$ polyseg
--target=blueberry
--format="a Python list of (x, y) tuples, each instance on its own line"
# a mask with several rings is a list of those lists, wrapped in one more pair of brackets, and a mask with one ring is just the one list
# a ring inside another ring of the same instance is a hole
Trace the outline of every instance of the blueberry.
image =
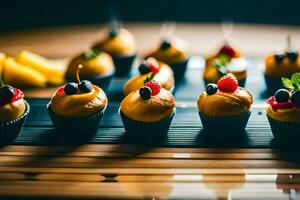
[(138, 69), (141, 74), (145, 74), (150, 72), (152, 70), (148, 67), (150, 66), (145, 62), (144, 62), (140, 64)]
[(14, 95), (14, 88), (12, 86), (6, 85), (1, 88), (0, 89), (0, 98), (8, 99), (12, 99)]
[(70, 95), (76, 94), (78, 90), (78, 84), (76, 83), (70, 82), (72, 83), (67, 83), (64, 88), (64, 90), (65, 94)]
[(206, 88), (206, 93), (209, 95), (215, 94), (217, 92), (218, 88), (216, 84), (212, 83), (211, 83), (207, 85)]
[(280, 103), (287, 102), (289, 100), (290, 96), (290, 94), (288, 90), (286, 89), (279, 89), (275, 94), (275, 100)]
[(171, 47), (171, 43), (167, 40), (163, 40), (165, 41), (162, 41), (160, 48), (160, 49), (164, 50), (170, 48)]
[(300, 106), (300, 91), (295, 91), (297, 92), (292, 93), (291, 98), (291, 102), (298, 106)]
[(119, 33), (119, 30), (117, 29), (113, 29), (109, 31), (109, 37), (112, 38), (116, 37)]
[(291, 49), (290, 49), (286, 52), (286, 56), (292, 61), (296, 61), (296, 60), (298, 57), (298, 51)]
[(93, 88), (93, 84), (89, 81), (88, 80), (85, 80), (81, 81), (78, 85), (78, 89), (82, 92), (87, 93), (91, 92)]
[(152, 92), (150, 87), (145, 86), (140, 88), (139, 93), (141, 97), (143, 100), (147, 100), (151, 98), (151, 94)]
[(278, 63), (278, 64), (282, 62), (285, 56), (284, 54), (278, 53), (274, 55), (276, 63)]

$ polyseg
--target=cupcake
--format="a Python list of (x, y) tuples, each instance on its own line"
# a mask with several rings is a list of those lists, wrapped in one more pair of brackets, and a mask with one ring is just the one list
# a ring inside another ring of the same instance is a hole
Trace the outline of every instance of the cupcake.
[(136, 43), (134, 38), (132, 34), (127, 30), (126, 29), (117, 27), (118, 28), (112, 27), (108, 32), (104, 38), (100, 40), (97, 44), (95, 44), (93, 48), (95, 48), (101, 51), (103, 51), (111, 55), (113, 59), (116, 69), (115, 75), (119, 77), (125, 77), (129, 75), (131, 71), (132, 65), (137, 53)]
[(268, 105), (266, 110), (268, 119), (270, 124), (273, 135), (275, 139), (286, 140), (291, 142), (300, 137), (299, 133), (300, 127), (300, 73), (296, 73), (291, 76), (291, 79), (287, 78), (282, 78), (283, 85), (288, 89), (280, 89), (276, 91), (275, 95), (269, 98), (267, 102)]
[(115, 71), (113, 61), (110, 55), (104, 52), (100, 52), (99, 50), (95, 49), (90, 49), (90, 50), (79, 55), (75, 57), (71, 60), (69, 64), (65, 75), (66, 79), (68, 82), (72, 82), (76, 81), (76, 72), (78, 68), (78, 65), (81, 64), (85, 67), (80, 71), (82, 79), (87, 80), (100, 87), (106, 92), (108, 91), (111, 82)]
[(251, 113), (250, 107), (253, 102), (252, 94), (241, 87), (239, 87), (236, 78), (230, 74), (223, 77), (219, 80), (217, 84), (211, 83), (206, 86), (206, 91), (201, 94), (198, 99), (198, 109), (199, 113), (205, 133), (210, 137), (217, 139), (235, 138), (243, 136), (244, 130), (246, 126)]
[(0, 144), (6, 144), (11, 142), (15, 140), (15, 139), (21, 131), (27, 116), (29, 114), (30, 108), (29, 104), (24, 100), (24, 94), (18, 89), (8, 85), (4, 85), (0, 77)]
[(125, 97), (121, 103), (119, 112), (120, 112), (121, 117), (126, 133), (142, 139), (151, 138), (162, 137), (167, 135), (171, 122), (175, 113), (175, 101), (173, 96), (171, 92), (161, 87), (158, 82), (152, 79), (153, 80), (147, 80), (143, 86), (139, 89), (132, 92), (127, 96)]
[(169, 65), (172, 69), (174, 73), (175, 81), (179, 81), (183, 79), (186, 72), (187, 67), (189, 58), (188, 59), (187, 50), (187, 46), (185, 42), (178, 38), (172, 37), (174, 38), (163, 39), (157, 47), (145, 56), (146, 58), (151, 57), (153, 57), (160, 61), (161, 61)]
[(245, 59), (241, 57), (240, 51), (232, 47), (227, 44), (225, 44), (216, 54), (207, 58), (206, 59), (205, 68), (203, 74), (204, 80), (206, 85), (210, 83), (217, 83), (220, 78), (225, 75), (229, 73), (233, 74), (237, 79), (239, 86), (244, 87), (246, 79), (247, 73), (247, 67), (248, 63)]
[(51, 100), (47, 106), (49, 115), (52, 121), (55, 128), (59, 134), (66, 136), (79, 137), (77, 138), (89, 136), (96, 132), (108, 102), (107, 98), (105, 94), (101, 88), (93, 84), (89, 81), (85, 80), (81, 81), (79, 79), (79, 71), (82, 66), (80, 64), (77, 71), (78, 83), (71, 82), (66, 84), (58, 89), (53, 95)]
[(171, 68), (166, 64), (162, 62), (160, 62), (153, 58), (147, 58), (149, 59), (143, 61), (139, 66), (139, 74), (133, 77), (127, 81), (124, 87), (124, 94), (127, 95), (133, 91), (137, 90), (144, 85), (144, 81), (147, 77), (152, 76), (153, 79), (158, 82), (161, 87), (167, 90), (172, 91), (174, 88), (174, 81), (173, 72)]
[(290, 78), (293, 73), (300, 72), (300, 61), (299, 52), (296, 50), (290, 48), (284, 52), (278, 52), (274, 54), (267, 55), (265, 58), (265, 71), (264, 75), (267, 89), (269, 93), (273, 93), (277, 90), (283, 87), (281, 80), (281, 77), (286, 77)]

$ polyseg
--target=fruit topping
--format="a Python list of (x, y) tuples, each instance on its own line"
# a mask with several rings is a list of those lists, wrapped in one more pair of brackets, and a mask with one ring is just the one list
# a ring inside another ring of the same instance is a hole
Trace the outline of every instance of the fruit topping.
[(1, 99), (5, 99), (9, 100), (13, 98), (14, 94), (14, 89), (13, 87), (8, 85), (4, 85), (4, 86), (0, 88), (0, 97)]
[(57, 90), (55, 94), (55, 96), (58, 96), (64, 93), (64, 91), (65, 85), (64, 85), (59, 88)]
[(235, 48), (233, 48), (227, 44), (226, 44), (220, 49), (219, 53), (221, 54), (225, 54), (232, 58), (235, 57), (236, 53), (237, 52), (233, 49)]
[(267, 103), (270, 104), (273, 110), (276, 111), (279, 109), (285, 109), (294, 108), (295, 106), (290, 100), (286, 102), (280, 103), (276, 101), (275, 96), (272, 96), (272, 97), (268, 99)]
[(145, 61), (143, 61), (139, 66), (138, 71), (139, 69), (140, 74), (146, 74), (150, 72), (151, 72), (150, 67), (149, 67), (147, 62)]
[(224, 76), (218, 81), (217, 85), (219, 89), (220, 90), (224, 92), (228, 92), (231, 93), (235, 92), (238, 88), (238, 82), (235, 76), (231, 74), (227, 74), (229, 75)]
[(64, 88), (64, 90), (65, 94), (69, 95), (73, 95), (77, 93), (78, 89), (78, 84), (73, 82), (69, 82), (71, 83), (67, 83)]
[(285, 56), (284, 54), (280, 53), (276, 53), (274, 56), (276, 63), (278, 64), (282, 62)]
[(275, 94), (275, 100), (279, 103), (288, 102), (290, 97), (290, 92), (286, 89), (279, 89)]
[(297, 60), (298, 56), (298, 51), (297, 51), (293, 49), (289, 49), (286, 53), (286, 55), (290, 60), (294, 62), (295, 61)]
[(157, 74), (159, 71), (159, 65), (158, 67), (157, 63), (150, 62), (149, 65), (149, 67), (151, 71), (153, 74)]
[(141, 74), (145, 74), (151, 72), (154, 74), (154, 75), (158, 73), (160, 69), (158, 64), (156, 60), (152, 58), (148, 58), (147, 60), (143, 61), (140, 65), (138, 69)]
[(88, 80), (85, 80), (81, 81), (78, 85), (78, 89), (82, 92), (87, 93), (91, 92), (93, 88), (93, 84), (89, 81)]
[(140, 88), (139, 93), (141, 97), (143, 100), (147, 100), (151, 98), (152, 91), (150, 87), (146, 86), (144, 86)]
[(297, 91), (293, 92), (290, 99), (292, 103), (296, 105), (296, 106), (300, 106), (300, 91)]
[(157, 81), (153, 80), (150, 81), (145, 83), (145, 87), (146, 86), (150, 88), (152, 92), (151, 95), (154, 96), (158, 94), (159, 94), (159, 93), (161, 89), (161, 87)]
[(218, 89), (218, 86), (216, 84), (212, 83), (211, 83), (207, 85), (206, 88), (206, 92), (208, 95), (212, 95), (216, 93)]
[(161, 50), (165, 50), (171, 47), (171, 42), (167, 40), (163, 40), (160, 47)]

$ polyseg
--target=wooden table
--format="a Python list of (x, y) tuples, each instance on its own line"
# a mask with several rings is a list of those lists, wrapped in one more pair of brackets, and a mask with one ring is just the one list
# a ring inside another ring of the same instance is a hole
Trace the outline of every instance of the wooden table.
[[(183, 147), (179, 145), (159, 146), (147, 146), (122, 143), (100, 144), (91, 143), (77, 146), (50, 144), (46, 145), (35, 145), (18, 142), (0, 149), (0, 197), (23, 198), (39, 198), (120, 199), (300, 199), (299, 191), (300, 185), (300, 165), (295, 160), (291, 161), (287, 155), (293, 155), (298, 149), (275, 149), (267, 144), (250, 147), (223, 147), (216, 145)], [(22, 49), (29, 49), (54, 58), (64, 58), (72, 55), (81, 49), (83, 49), (95, 39), (100, 26), (54, 28), (13, 33), (2, 34), (0, 38), (0, 50), (13, 55)], [(284, 35), (290, 31), (295, 37), (295, 44), (300, 45), (300, 27), (276, 27), (270, 26), (236, 25), (234, 36), (240, 43), (246, 55), (250, 57), (261, 57), (279, 44), (284, 44)], [(179, 24), (176, 33), (185, 38), (191, 45), (191, 55), (199, 55), (206, 53), (216, 45), (215, 38), (220, 36), (219, 25)], [(160, 30), (158, 24), (130, 24), (126, 27), (132, 30), (142, 50), (155, 39), (155, 33)], [(40, 96), (49, 97), (52, 89), (41, 91), (30, 91), (31, 96)], [(184, 107), (194, 102), (179, 102), (179, 107)], [(48, 124), (42, 127), (47, 128)]]

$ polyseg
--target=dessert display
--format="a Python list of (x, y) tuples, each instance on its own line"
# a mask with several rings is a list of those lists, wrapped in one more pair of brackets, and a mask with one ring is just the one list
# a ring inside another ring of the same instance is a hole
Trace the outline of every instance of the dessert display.
[(161, 87), (167, 90), (172, 91), (174, 88), (174, 81), (173, 72), (171, 68), (168, 65), (153, 58), (149, 58), (145, 60), (140, 64), (138, 69), (140, 74), (137, 75), (133, 77), (127, 81), (124, 87), (124, 94), (127, 95), (133, 91), (137, 90), (144, 85), (144, 80), (146, 80), (146, 78), (151, 76), (151, 79), (153, 79), (158, 82)]
[(282, 88), (283, 86), (281, 81), (281, 77), (286, 77), (290, 78), (292, 74), (297, 73), (295, 72), (300, 72), (300, 62), (299, 51), (295, 49), (291, 48), (290, 41), (290, 37), (288, 37), (288, 47), (285, 51), (281, 51), (277, 52), (274, 54), (267, 55), (265, 58), (265, 73), (264, 75), (268, 91), (273, 93), (274, 92), (278, 89)]
[(18, 135), (21, 131), (27, 116), (29, 114), (30, 108), (29, 104), (24, 100), (24, 95), (22, 91), (9, 85), (4, 85), (0, 75), (0, 144), (5, 144), (13, 141)]
[(119, 77), (123, 77), (129, 75), (131, 71), (132, 65), (137, 53), (136, 43), (134, 38), (132, 34), (127, 30), (123, 28), (120, 28), (119, 24), (115, 25), (113, 24), (105, 36), (92, 47), (94, 48), (103, 51), (111, 55), (113, 59), (116, 69), (115, 75)]
[(41, 88), (45, 87), (49, 85), (58, 85), (64, 82), (64, 71), (58, 68), (52, 64), (50, 60), (34, 53), (27, 51), (21, 51), (15, 58), (7, 56), (4, 53), (0, 54), (0, 69), (0, 73), (2, 76), (4, 82), (13, 86), (18, 87), (24, 88), (28, 87), (33, 88)]
[(152, 57), (156, 58), (156, 59), (169, 65), (172, 69), (174, 73), (175, 81), (179, 81), (183, 79), (187, 68), (189, 57), (188, 59), (187, 50), (187, 46), (185, 42), (180, 39), (176, 37), (166, 38), (162, 39), (157, 47), (146, 55), (145, 58)]
[(217, 83), (220, 78), (225, 75), (229, 73), (233, 74), (237, 79), (239, 86), (244, 87), (246, 81), (247, 71), (247, 67), (248, 63), (245, 59), (241, 57), (241, 53), (238, 49), (234, 48), (228, 44), (226, 44), (214, 55), (210, 56), (206, 58), (205, 68), (203, 73), (203, 77), (206, 85), (210, 83)]
[(300, 120), (300, 73), (294, 73), (291, 77), (291, 79), (287, 78), (282, 78), (283, 85), (287, 89), (280, 89), (276, 91), (275, 95), (269, 98), (267, 102), (268, 103), (267, 112), (267, 117), (269, 121), (271, 128), (273, 134), (275, 139), (287, 139), (291, 141), (294, 139), (299, 138)]
[(161, 87), (159, 83), (150, 77), (144, 81), (146, 83), (137, 90), (133, 91), (125, 97), (121, 103), (119, 112), (120, 112), (121, 117), (126, 133), (144, 137), (157, 137), (166, 136), (168, 132), (171, 122), (175, 114), (175, 100), (171, 92)]
[(253, 97), (248, 91), (243, 88), (238, 86), (238, 83), (234, 75), (230, 74), (225, 76), (224, 76), (219, 80), (217, 84), (211, 83), (206, 86), (206, 91), (202, 92), (199, 97), (197, 102), (199, 114), (201, 119), (204, 130), (208, 136), (218, 139), (234, 138), (242, 135), (246, 126), (251, 113), (250, 107), (253, 102)]
[(77, 72), (77, 83), (74, 82), (70, 82), (61, 87), (55, 92), (50, 101), (47, 107), (49, 114), (54, 126), (59, 132), (59, 134), (62, 134), (70, 136), (86, 136), (95, 133), (97, 129), (106, 107), (108, 102), (106, 95), (100, 87), (93, 85), (90, 81), (86, 80), (80, 80), (79, 75), (79, 71), (83, 66), (79, 64)]
[(67, 70), (65, 76), (67, 81), (71, 82), (76, 80), (76, 74), (78, 67), (79, 64), (81, 64), (85, 67), (80, 71), (81, 77), (82, 79), (87, 80), (100, 87), (105, 91), (103, 92), (107, 92), (108, 89), (113, 78), (114, 73), (115, 71), (113, 61), (110, 55), (104, 52), (102, 52), (96, 49), (90, 49), (90, 50), (83, 53), (73, 58), (70, 62), (67, 68)]

